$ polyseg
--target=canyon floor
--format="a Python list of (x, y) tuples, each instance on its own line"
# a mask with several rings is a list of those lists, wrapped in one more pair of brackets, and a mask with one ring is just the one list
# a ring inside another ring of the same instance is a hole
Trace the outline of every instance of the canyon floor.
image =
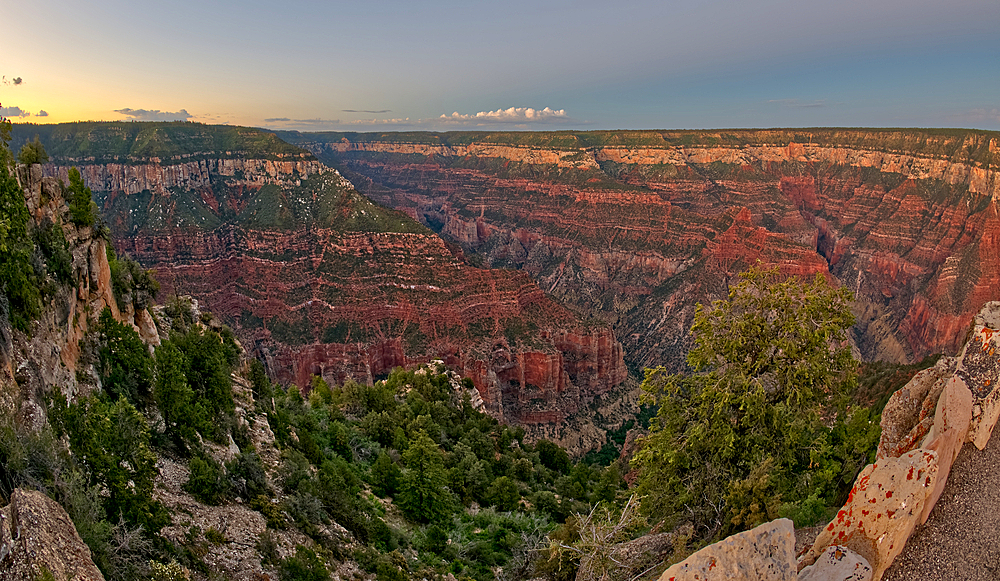
[(943, 494), (925, 524), (919, 527), (910, 538), (905, 548), (883, 577), (883, 581), (898, 581), (914, 579), (959, 579), (971, 581), (991, 581), (1000, 578), (1000, 437), (994, 436), (982, 452), (970, 443), (965, 444), (954, 464)]

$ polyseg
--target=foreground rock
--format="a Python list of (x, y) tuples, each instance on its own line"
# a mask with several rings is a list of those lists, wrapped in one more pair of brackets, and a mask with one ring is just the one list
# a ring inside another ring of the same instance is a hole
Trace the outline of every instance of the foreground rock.
[(660, 577), (660, 581), (709, 581), (716, 580), (739, 581), (784, 581), (797, 579), (797, 571), (794, 554), (794, 529), (791, 519), (779, 519), (738, 534), (700, 550), (685, 560), (667, 569)]
[(48, 575), (56, 581), (104, 581), (104, 577), (92, 561), (90, 550), (80, 538), (72, 521), (60, 505), (40, 492), (15, 489), (11, 496), (11, 503), (0, 512), (0, 581), (18, 581), (44, 579)]
[(872, 568), (864, 557), (846, 547), (838, 545), (832, 545), (827, 548), (814, 564), (802, 570), (798, 576), (798, 581), (870, 581), (872, 577)]

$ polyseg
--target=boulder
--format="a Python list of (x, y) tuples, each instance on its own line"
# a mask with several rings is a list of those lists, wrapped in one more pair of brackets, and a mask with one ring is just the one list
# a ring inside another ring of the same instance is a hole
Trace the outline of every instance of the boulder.
[(672, 566), (661, 575), (660, 581), (709, 581), (716, 580), (739, 581), (788, 581), (797, 579), (797, 570), (794, 553), (794, 529), (791, 519), (779, 519), (729, 537), (700, 550), (682, 562)]
[(872, 581), (872, 568), (864, 557), (844, 546), (838, 545), (830, 545), (814, 564), (803, 569), (798, 576), (798, 581)]
[(917, 449), (896, 458), (883, 458), (874, 464), (866, 466), (859, 475), (846, 503), (837, 516), (818, 536), (812, 548), (800, 559), (800, 568), (812, 565), (834, 544), (848, 547), (866, 559), (873, 569), (872, 579), (877, 581), (903, 548), (912, 531), (922, 517), (924, 506), (935, 487), (938, 474), (937, 451)]
[(943, 492), (952, 466), (966, 440), (972, 415), (973, 399), (972, 393), (959, 377), (953, 376), (948, 381), (938, 400), (932, 428), (927, 434), (921, 447), (936, 452), (938, 465), (936, 482), (924, 506), (920, 523), (926, 522), (931, 511)]
[(90, 550), (79, 536), (71, 519), (61, 506), (41, 492), (15, 489), (11, 496), (11, 502), (0, 514), (0, 581), (20, 581), (45, 578), (48, 573), (55, 581), (104, 581), (104, 577), (92, 561)]
[(955, 362), (954, 358), (943, 358), (933, 367), (924, 370), (913, 376), (907, 384), (892, 394), (883, 411), (881, 422), (881, 434), (877, 454), (877, 459), (897, 457), (918, 447), (933, 425), (935, 411), (938, 399), (945, 385), (954, 372)]
[(973, 336), (967, 343), (959, 359), (955, 374), (963, 380), (973, 395), (972, 418), (967, 439), (975, 444), (979, 450), (984, 449), (1000, 414), (1000, 390), (996, 389), (997, 383), (1000, 378), (1000, 302), (995, 301), (986, 304), (976, 316), (974, 320)]

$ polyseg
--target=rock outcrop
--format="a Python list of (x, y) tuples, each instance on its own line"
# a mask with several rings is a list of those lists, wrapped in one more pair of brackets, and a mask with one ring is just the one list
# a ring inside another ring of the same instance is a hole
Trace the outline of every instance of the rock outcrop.
[(813, 565), (808, 566), (798, 573), (798, 581), (871, 581), (873, 570), (865, 558), (846, 547), (839, 545), (830, 545)]
[(104, 581), (104, 577), (92, 561), (90, 550), (80, 537), (72, 521), (64, 509), (56, 502), (40, 492), (15, 489), (11, 495), (10, 503), (0, 511), (0, 581), (22, 581), (48, 578), (57, 581)]
[(794, 581), (798, 577), (794, 554), (794, 528), (791, 520), (779, 519), (735, 535), (700, 550), (683, 561), (668, 568), (660, 577), (660, 581), (761, 581)]
[(864, 358), (911, 363), (935, 352), (955, 353), (962, 347), (969, 322), (1000, 285), (1000, 244), (997, 198), (1000, 194), (999, 135), (983, 131), (831, 130), (798, 131), (574, 132), (519, 134), (475, 133), (435, 134), (279, 134), (342, 169), (374, 200), (406, 212), (485, 259), (486, 264), (520, 268), (532, 275), (546, 291), (613, 324), (633, 368), (663, 364), (682, 367), (693, 303), (723, 297), (729, 277), (759, 260), (790, 274), (830, 274), (854, 291), (859, 301), (854, 339)]

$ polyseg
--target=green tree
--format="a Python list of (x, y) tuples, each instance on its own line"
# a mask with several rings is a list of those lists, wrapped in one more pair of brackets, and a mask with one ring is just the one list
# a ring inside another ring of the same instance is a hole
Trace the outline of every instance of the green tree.
[(394, 496), (398, 488), (402, 473), (400, 469), (387, 453), (383, 451), (372, 465), (371, 470), (371, 483), (373, 492), (381, 497)]
[[(34, 248), (28, 235), (28, 223), (30, 217), (22, 190), (4, 162), (0, 164), (0, 285), (5, 301), (0, 301), (0, 314), (9, 319), (14, 328), (27, 332), (31, 321), (40, 314), (40, 293), (31, 259)], [(6, 152), (6, 148), (0, 145), (0, 155)], [(0, 120), (0, 129), (4, 126)]]
[(101, 313), (96, 329), (98, 334), (99, 348), (99, 370), (104, 388), (113, 400), (122, 395), (135, 405), (149, 403), (153, 387), (152, 362), (147, 347), (133, 327), (118, 321), (114, 318), (109, 308), (105, 307)]
[(520, 492), (516, 482), (507, 476), (502, 476), (494, 481), (487, 492), (487, 497), (492, 505), (502, 511), (513, 511), (517, 509), (520, 501)]
[(29, 141), (24, 144), (18, 154), (18, 162), (25, 165), (36, 164), (43, 164), (49, 162), (49, 157), (44, 148), (37, 134), (33, 141)]
[(144, 416), (123, 397), (112, 403), (99, 397), (90, 397), (66, 406), (64, 400), (57, 402), (52, 412), (54, 423), (67, 434), (72, 452), (87, 471), (90, 486), (99, 486), (104, 492), (103, 503), (108, 522), (118, 522), (120, 518), (130, 525), (142, 525), (147, 532), (155, 533), (169, 521), (169, 515), (163, 505), (152, 498), (154, 479), (157, 473), (156, 458), (149, 445), (149, 431)]
[(86, 186), (80, 173), (76, 167), (72, 167), (67, 174), (70, 182), (69, 189), (69, 203), (71, 219), (74, 223), (80, 226), (90, 226), (94, 224), (96, 213), (96, 205), (92, 198), (92, 193), (90, 188)]
[(669, 374), (662, 368), (647, 370), (643, 386), (647, 400), (659, 405), (659, 411), (633, 461), (639, 472), (639, 492), (645, 496), (644, 509), (657, 518), (691, 519), (701, 535), (709, 535), (747, 528), (776, 516), (781, 503), (804, 499), (814, 492), (829, 497), (836, 495), (830, 473), (840, 471), (829, 445), (830, 430), (821, 422), (821, 412), (834, 410), (856, 383), (857, 367), (851, 356), (846, 333), (854, 321), (848, 306), (852, 297), (848, 289), (831, 287), (821, 275), (808, 284), (796, 278), (779, 279), (777, 271), (752, 268), (730, 292), (728, 299), (697, 307), (692, 332), (695, 340), (687, 358), (692, 374)]
[(407, 516), (416, 521), (425, 523), (439, 520), (451, 513), (451, 498), (446, 488), (447, 476), (441, 454), (437, 444), (425, 433), (419, 431), (403, 456), (406, 471), (404, 471), (398, 497), (400, 507)]
[(164, 342), (156, 349), (155, 358), (156, 380), (154, 390), (154, 397), (164, 421), (165, 433), (180, 450), (192, 445), (197, 441), (197, 432), (203, 431), (206, 421), (206, 413), (203, 406), (196, 401), (194, 391), (187, 382), (184, 370), (187, 365), (183, 352), (169, 340)]

